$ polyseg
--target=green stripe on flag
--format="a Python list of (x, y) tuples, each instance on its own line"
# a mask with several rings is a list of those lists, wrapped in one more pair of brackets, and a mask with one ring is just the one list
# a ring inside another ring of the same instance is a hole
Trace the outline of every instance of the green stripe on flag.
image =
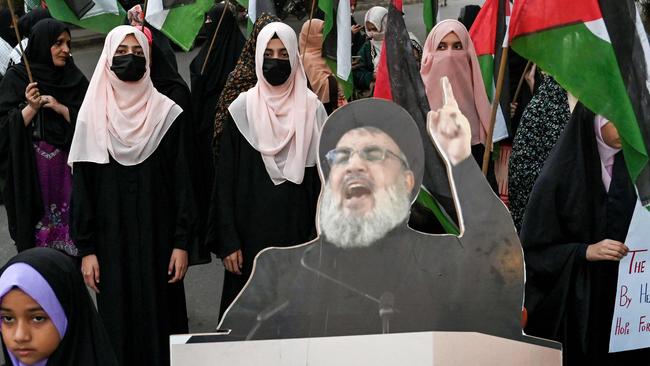
[(181, 47), (185, 51), (189, 51), (200, 29), (204, 22), (205, 13), (211, 9), (214, 4), (214, 0), (198, 0), (194, 3), (172, 8), (168, 14), (160, 31)]
[(486, 54), (478, 57), (479, 64), (482, 76), (487, 94), (490, 101), (492, 101), (493, 97), (494, 83), (494, 73), (493, 75), (494, 67), (494, 56), (490, 54)]
[(434, 17), (434, 8), (433, 1), (439, 1), (437, 0), (424, 0), (423, 3), (423, 16), (427, 34), (429, 34), (435, 25), (436, 21)]
[(416, 201), (422, 205), (427, 208), (434, 214), (436, 218), (440, 223), (445, 231), (449, 234), (459, 235), (460, 231), (451, 218), (446, 213), (432, 195), (422, 186), (420, 190)]
[(323, 39), (325, 40), (332, 29), (335, 23), (334, 0), (318, 0), (318, 6), (325, 14), (324, 18)]
[(612, 45), (606, 41), (594, 35), (583, 23), (579, 23), (543, 31), (515, 38), (511, 47), (524, 57), (533, 61), (543, 70), (552, 75), (557, 82), (595, 113), (602, 115), (613, 122), (620, 134), (628, 169), (634, 182), (647, 162), (648, 158), (641, 132), (622, 78)]
[(81, 20), (77, 17), (63, 0), (46, 0), (47, 7), (52, 17), (60, 21), (76, 25), (82, 28), (105, 34), (109, 33), (114, 28), (123, 24), (126, 18), (126, 12), (118, 2), (119, 15), (113, 14), (103, 14)]

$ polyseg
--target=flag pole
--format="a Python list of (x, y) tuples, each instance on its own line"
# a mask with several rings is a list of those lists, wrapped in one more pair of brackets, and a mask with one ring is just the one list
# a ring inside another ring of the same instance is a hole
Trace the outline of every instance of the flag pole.
[(489, 127), (485, 144), (485, 150), (483, 158), (482, 171), (484, 176), (487, 176), (489, 162), (493, 144), (492, 141), (497, 113), (500, 103), (500, 97), (504, 82), (505, 71), (507, 63), (508, 48), (507, 46), (502, 48), (502, 50), (496, 89), (492, 105)]
[(144, 34), (144, 30), (146, 19), (147, 10), (148, 4), (148, 0), (144, 0), (143, 11), (142, 23), (141, 30)]
[(16, 17), (13, 6), (13, 0), (6, 0), (10, 11), (11, 18), (15, 33), (17, 38), (23, 61), (25, 65), (28, 76), (29, 82), (32, 83), (34, 82), (29, 62), (22, 45), (22, 38), (17, 24)]
[(211, 42), (207, 51), (201, 70), (200, 75), (204, 75), (203, 74), (207, 65), (207, 62), (212, 51), (217, 35), (219, 32), (222, 22), (227, 11), (229, 11), (228, 6), (229, 8), (229, 0), (225, 0), (225, 3), (224, 10), (221, 15), (214, 33), (212, 37)]
[(517, 100), (523, 84), (523, 82), (525, 79), (526, 74), (528, 73), (530, 68), (533, 62), (529, 60), (521, 76), (515, 93), (512, 99), (513, 103)]
[[(315, 6), (318, 1), (319, 0), (312, 0), (312, 3), (310, 12), (309, 23), (305, 40), (305, 48), (307, 47), (308, 41), (310, 36), (311, 26), (314, 15), (315, 10)], [(306, 54), (306, 50), (303, 50), (303, 52), (301, 61), (304, 65), (304, 59)]]

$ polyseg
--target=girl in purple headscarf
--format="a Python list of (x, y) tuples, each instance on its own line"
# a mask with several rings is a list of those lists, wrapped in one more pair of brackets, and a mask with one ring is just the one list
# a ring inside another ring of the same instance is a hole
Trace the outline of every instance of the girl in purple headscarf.
[(71, 258), (53, 249), (45, 248), (34, 248), (21, 253), (12, 259), (2, 268), (0, 278), (0, 327), (3, 345), (9, 357), (10, 365), (19, 366), (43, 366), (47, 365), (68, 366), (117, 366), (116, 358), (110, 346), (108, 338), (90, 298), (78, 269)]

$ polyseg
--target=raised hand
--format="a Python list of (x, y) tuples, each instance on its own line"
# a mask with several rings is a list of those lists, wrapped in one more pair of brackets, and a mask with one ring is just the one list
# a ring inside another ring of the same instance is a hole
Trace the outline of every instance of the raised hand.
[(427, 119), (427, 128), (436, 145), (447, 157), (453, 166), (461, 162), (471, 155), (471, 130), (469, 122), (466, 117), (462, 114), (454, 97), (451, 85), (446, 75), (440, 79), (443, 95), (443, 107), (437, 110), (429, 112)]

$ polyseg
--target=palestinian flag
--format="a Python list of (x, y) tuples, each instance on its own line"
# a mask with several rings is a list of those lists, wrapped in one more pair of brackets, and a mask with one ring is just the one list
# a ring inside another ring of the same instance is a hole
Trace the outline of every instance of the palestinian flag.
[(186, 5), (180, 4), (170, 9), (165, 9), (165, 5), (162, 0), (148, 0), (145, 19), (148, 24), (160, 31), (186, 51), (190, 50), (197, 35), (204, 22), (205, 13), (209, 11), (214, 4), (214, 0), (196, 0), (194, 3)]
[(324, 14), (323, 45), (323, 50), (326, 62), (337, 78), (339, 82), (343, 87), (345, 96), (348, 97), (352, 96), (353, 87), (351, 71), (352, 65), (352, 60), (351, 49), (352, 45), (351, 24), (350, 0), (313, 0), (318, 2), (318, 7)]
[(459, 234), (458, 227), (452, 218), (457, 218), (450, 188), (446, 167), (443, 160), (429, 138), (428, 132), (426, 127), (427, 115), (430, 109), (424, 86), (420, 74), (420, 67), (414, 56), (411, 41), (402, 16), (401, 7), (401, 0), (397, 1), (389, 6), (386, 34), (382, 52), (382, 63), (378, 72), (378, 85), (381, 78), (385, 78), (384, 85), (387, 90), (384, 94), (408, 111), (415, 121), (422, 137), (425, 157), (425, 168), (422, 186), (416, 203), (430, 212), (432, 217), (436, 219), (447, 233)]
[[(88, 29), (96, 32), (106, 34), (115, 27), (124, 24), (126, 17), (126, 12), (117, 0), (102, 0), (88, 3), (83, 1), (77, 2), (73, 0), (63, 1), (65, 0), (45, 0), (48, 9), (52, 17), (60, 21), (76, 25), (82, 28)], [(76, 10), (80, 15), (75, 14)]]
[(646, 208), (650, 203), (650, 173), (648, 167), (648, 152), (650, 148), (650, 97), (646, 82), (649, 78), (650, 47), (633, 0), (573, 0), (569, 2), (561, 0), (519, 0), (515, 2), (510, 28), (511, 48), (526, 58), (533, 61), (557, 80), (560, 85), (576, 97), (588, 108), (612, 121), (619, 131), (629, 173), (636, 185), (641, 201)]
[(428, 35), (431, 31), (437, 22), (438, 10), (438, 0), (423, 0), (423, 14), (424, 22), (427, 34)]
[[(504, 40), (506, 41), (508, 19), (510, 15), (510, 3), (506, 0), (486, 0), (469, 32), (476, 51), (488, 98), (492, 103), (495, 92), (499, 66), (503, 52)], [(509, 111), (510, 97), (508, 90), (509, 80), (505, 79), (503, 85), (507, 87), (502, 88), (500, 100), (500, 107), (497, 112), (493, 137), (494, 142), (502, 140), (508, 137), (507, 125), (509, 124), (509, 114), (503, 111)], [(507, 78), (508, 71), (504, 74)]]

